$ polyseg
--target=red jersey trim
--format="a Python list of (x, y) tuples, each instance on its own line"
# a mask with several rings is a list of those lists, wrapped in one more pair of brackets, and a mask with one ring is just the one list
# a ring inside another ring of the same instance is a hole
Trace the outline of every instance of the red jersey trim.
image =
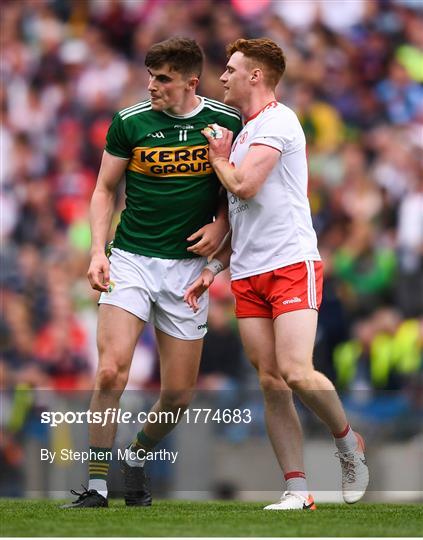
[(246, 119), (244, 123), (244, 126), (250, 121), (255, 118), (261, 113), (268, 108), (276, 107), (278, 103), (276, 100), (273, 100), (267, 104), (262, 108), (254, 114)]

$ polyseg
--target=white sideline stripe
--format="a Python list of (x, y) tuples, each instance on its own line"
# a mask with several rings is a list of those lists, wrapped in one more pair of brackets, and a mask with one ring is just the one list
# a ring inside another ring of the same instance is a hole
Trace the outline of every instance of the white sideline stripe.
[(204, 100), (204, 103), (208, 103), (207, 104), (217, 108), (218, 109), (236, 114), (241, 118), (242, 115), (241, 114), (238, 110), (239, 109), (235, 109), (232, 107), (227, 107), (223, 106), (216, 102), (208, 100)]
[(130, 113), (129, 113), (122, 117), (122, 120), (124, 120), (136, 114), (137, 114), (151, 110), (151, 106), (140, 109), (136, 110), (135, 110)]
[(305, 261), (306, 266), (307, 270), (307, 293), (308, 307), (312, 307), (311, 303), (310, 294), (310, 273), (309, 268), (308, 261)]
[(138, 103), (134, 105), (128, 107), (120, 111), (119, 110), (120, 114), (124, 114), (127, 112), (128, 112), (136, 107), (142, 106), (147, 104), (149, 100), (145, 100), (143, 101)]
[(305, 261), (306, 263), (308, 274), (308, 295), (309, 307), (317, 309), (316, 292), (316, 281), (314, 267), (314, 261)]
[(241, 120), (239, 116), (227, 111), (213, 107), (211, 104), (207, 103), (205, 103), (204, 106), (208, 108), (217, 112), (231, 116), (237, 119), (237, 120)]
[(137, 112), (151, 108), (151, 104), (145, 104), (147, 105), (139, 106), (136, 108), (123, 114), (121, 114), (121, 117), (124, 118), (129, 114), (132, 114), (133, 112)]
[(143, 105), (139, 105), (133, 108), (130, 109), (132, 110), (124, 111), (126, 112), (120, 111), (119, 114), (122, 118), (123, 117), (132, 112), (136, 110), (139, 110), (144, 108), (148, 106), (150, 104), (145, 104)]
[(143, 105), (138, 105), (130, 110), (125, 112), (121, 112), (119, 113), (121, 117), (127, 116), (126, 115), (138, 110), (142, 110), (146, 108), (151, 107), (151, 103), (147, 103)]
[(312, 295), (314, 304), (314, 308), (317, 309), (317, 302), (316, 283), (315, 269), (315, 265), (314, 261), (310, 261), (309, 260), (312, 273)]
[(213, 107), (224, 113), (233, 114), (235, 114), (241, 121), (241, 114), (235, 109), (228, 109), (217, 106), (212, 102), (206, 101), (205, 100), (204, 105), (207, 106)]
[(230, 112), (233, 112), (241, 116), (241, 114), (238, 109), (226, 105), (222, 103), (215, 100), (213, 100), (209, 98), (204, 98), (205, 102), (206, 102), (217, 107), (221, 107), (221, 108)]

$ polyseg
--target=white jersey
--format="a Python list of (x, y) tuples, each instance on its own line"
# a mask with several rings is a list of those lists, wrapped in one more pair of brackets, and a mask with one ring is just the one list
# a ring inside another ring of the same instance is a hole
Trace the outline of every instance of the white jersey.
[(307, 196), (307, 187), (308, 181), (305, 136), (296, 114), (289, 108), (275, 100), (247, 121), (234, 143), (229, 160), (237, 167), (241, 165), (251, 144), (261, 144), (273, 147), (281, 152), (280, 158), (255, 196), (244, 201), (228, 191), (229, 215), (232, 231), (232, 253), (230, 266), (232, 279), (239, 279), (267, 272), (285, 266), (308, 260), (320, 260), (316, 235), (312, 225), (310, 208)]

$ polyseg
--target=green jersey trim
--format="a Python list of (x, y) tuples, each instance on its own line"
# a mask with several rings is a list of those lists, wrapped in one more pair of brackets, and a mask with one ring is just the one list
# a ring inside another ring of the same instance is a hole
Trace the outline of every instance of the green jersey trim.
[(233, 116), (240, 120), (241, 120), (241, 115), (240, 111), (233, 107), (228, 106), (217, 101), (209, 98), (204, 98), (205, 105), (212, 109), (216, 111), (225, 113), (231, 116)]
[(143, 101), (128, 107), (119, 111), (120, 116), (121, 115), (126, 114), (126, 113), (131, 111), (136, 108), (144, 105), (149, 104), (149, 99)]
[(140, 105), (134, 109), (123, 114), (119, 113), (123, 121), (130, 117), (136, 114), (147, 111), (152, 109), (151, 104), (152, 103), (148, 103), (145, 105)]
[(216, 112), (219, 112), (235, 118), (240, 121), (240, 117), (232, 113), (227, 111), (221, 110), (209, 104), (205, 104), (205, 108), (208, 108)]

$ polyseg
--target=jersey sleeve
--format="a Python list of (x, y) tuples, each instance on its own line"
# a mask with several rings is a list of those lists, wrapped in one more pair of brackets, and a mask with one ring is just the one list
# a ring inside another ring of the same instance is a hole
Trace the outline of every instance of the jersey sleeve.
[(250, 141), (250, 145), (261, 144), (275, 148), (285, 155), (296, 151), (305, 146), (305, 137), (303, 131), (296, 115), (292, 111), (288, 112), (271, 109), (268, 111), (264, 112), (255, 132)]
[(105, 150), (110, 154), (117, 157), (128, 159), (132, 157), (132, 147), (125, 132), (123, 121), (119, 113), (116, 113), (108, 130), (106, 137), (106, 141)]

